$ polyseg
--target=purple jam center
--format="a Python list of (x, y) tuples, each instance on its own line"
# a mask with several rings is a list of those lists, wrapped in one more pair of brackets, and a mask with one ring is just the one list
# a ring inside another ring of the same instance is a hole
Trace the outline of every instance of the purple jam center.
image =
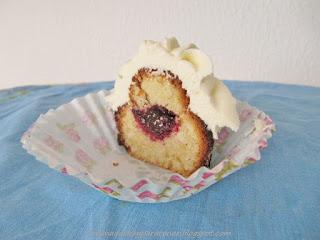
[(154, 105), (146, 109), (132, 109), (133, 114), (138, 125), (152, 140), (162, 140), (170, 135), (174, 132), (177, 132), (179, 128), (179, 123), (177, 117), (175, 113), (162, 106)]

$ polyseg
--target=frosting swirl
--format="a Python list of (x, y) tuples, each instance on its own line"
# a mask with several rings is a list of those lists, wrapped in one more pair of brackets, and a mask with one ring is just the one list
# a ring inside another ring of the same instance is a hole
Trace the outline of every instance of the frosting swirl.
[(219, 129), (223, 127), (228, 127), (234, 131), (238, 130), (239, 124), (239, 118), (236, 109), (236, 101), (227, 87), (218, 79), (214, 77), (212, 64), (210, 58), (196, 47), (193, 43), (185, 46), (180, 46), (178, 42), (174, 37), (160, 42), (147, 40), (142, 43), (136, 56), (122, 66), (120, 70), (112, 93), (106, 98), (110, 103), (113, 110), (117, 110), (118, 107), (126, 103), (129, 99), (129, 89), (131, 82), (133, 76), (137, 73), (139, 69), (146, 67), (168, 70), (177, 75), (182, 82), (182, 86), (187, 92), (190, 99), (190, 103), (189, 107), (191, 111), (198, 115), (207, 125), (212, 132), (214, 138), (217, 138)]

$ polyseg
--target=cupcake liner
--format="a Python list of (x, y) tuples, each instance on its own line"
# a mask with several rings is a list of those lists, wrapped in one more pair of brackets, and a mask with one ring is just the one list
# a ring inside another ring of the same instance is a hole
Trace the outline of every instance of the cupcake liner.
[(118, 145), (116, 136), (117, 132), (112, 112), (105, 97), (110, 91), (101, 91), (96, 93), (91, 93), (83, 97), (78, 98), (53, 110), (49, 110), (46, 114), (40, 115), (36, 122), (25, 132), (21, 139), (23, 147), (38, 160), (46, 164), (50, 167), (64, 174), (72, 175), (91, 186), (119, 200), (148, 203), (166, 202), (188, 197), (219, 181), (230, 174), (260, 159), (260, 150), (267, 147), (267, 139), (271, 137), (276, 127), (269, 116), (244, 102), (237, 101), (237, 108), (240, 118), (240, 127), (237, 132), (233, 132), (226, 128), (221, 129), (218, 140), (216, 140), (210, 168), (202, 167), (187, 178), (180, 175), (147, 163), (134, 159), (127, 154), (123, 147)]

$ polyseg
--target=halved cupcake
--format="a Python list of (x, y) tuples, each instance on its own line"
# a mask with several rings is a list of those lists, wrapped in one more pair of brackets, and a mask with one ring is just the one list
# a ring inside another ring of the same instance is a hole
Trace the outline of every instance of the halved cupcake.
[(172, 38), (163, 42), (145, 41), (136, 56), (122, 67), (117, 80), (112, 94), (107, 97), (115, 113), (115, 118), (118, 130), (118, 142), (124, 146), (129, 154), (136, 158), (176, 172), (187, 177), (202, 166), (209, 166), (214, 140), (218, 136), (219, 128), (228, 127), (236, 131), (239, 125), (239, 121), (235, 107), (235, 100), (225, 85), (219, 80), (213, 77), (211, 62), (209, 58), (192, 44), (185, 47), (180, 47), (176, 39)]

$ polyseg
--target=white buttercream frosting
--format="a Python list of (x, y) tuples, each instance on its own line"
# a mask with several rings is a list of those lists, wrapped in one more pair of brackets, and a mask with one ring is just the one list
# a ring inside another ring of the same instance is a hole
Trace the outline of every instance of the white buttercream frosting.
[(212, 64), (209, 57), (197, 48), (193, 43), (186, 46), (180, 46), (178, 42), (174, 37), (161, 42), (147, 40), (142, 43), (137, 54), (121, 68), (111, 94), (106, 98), (110, 103), (113, 110), (117, 110), (118, 107), (129, 101), (129, 89), (133, 76), (137, 73), (139, 69), (146, 67), (168, 70), (177, 75), (182, 82), (182, 87), (186, 90), (190, 100), (189, 109), (196, 114), (206, 123), (208, 127), (213, 133), (214, 138), (217, 138), (219, 129), (223, 127), (228, 127), (234, 131), (238, 130), (239, 124), (239, 120), (236, 108), (236, 101), (227, 87), (218, 79), (214, 77), (213, 73)]

